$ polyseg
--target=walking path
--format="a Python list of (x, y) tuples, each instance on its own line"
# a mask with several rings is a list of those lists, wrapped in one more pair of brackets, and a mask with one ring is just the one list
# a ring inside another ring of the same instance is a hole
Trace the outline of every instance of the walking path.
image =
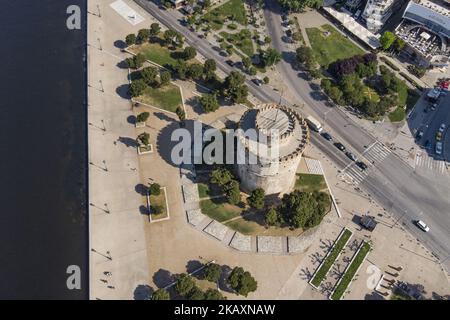
[[(139, 286), (146, 286), (149, 282), (147, 251), (144, 229), (145, 218), (140, 213), (141, 198), (134, 188), (140, 181), (138, 173), (139, 166), (136, 149), (125, 145), (120, 139), (124, 137), (135, 139), (135, 128), (126, 119), (133, 115), (129, 99), (125, 98), (123, 87), (127, 82), (128, 71), (117, 66), (126, 57), (114, 43), (119, 39), (123, 39), (129, 33), (135, 32), (145, 25), (149, 25), (150, 21), (141, 19), (141, 23), (134, 24), (110, 6), (110, 2), (91, 0), (89, 4), (89, 12), (100, 13), (88, 15), (88, 69), (89, 99), (88, 103), (89, 131), (89, 160), (91, 164), (89, 172), (90, 232), (90, 299), (133, 299)], [(128, 2), (126, 11), (141, 12), (140, 8)], [(125, 3), (118, 2), (123, 10)]]

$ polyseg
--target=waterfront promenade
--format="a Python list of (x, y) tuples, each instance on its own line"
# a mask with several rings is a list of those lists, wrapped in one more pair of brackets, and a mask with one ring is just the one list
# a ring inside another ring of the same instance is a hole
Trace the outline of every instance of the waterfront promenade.
[(127, 57), (120, 49), (120, 44), (116, 40), (123, 39), (128, 34), (150, 25), (148, 20), (134, 26), (119, 15), (110, 6), (111, 1), (91, 0), (89, 4), (88, 25), (88, 87), (89, 104), (88, 108), (89, 122), (89, 163), (90, 267), (90, 299), (134, 299), (144, 291), (149, 281), (147, 253), (144, 229), (146, 216), (140, 214), (141, 198), (135, 189), (139, 182), (139, 166), (136, 148), (128, 143), (136, 139), (134, 126), (130, 119), (133, 115), (130, 102), (127, 97), (127, 70), (119, 64)]

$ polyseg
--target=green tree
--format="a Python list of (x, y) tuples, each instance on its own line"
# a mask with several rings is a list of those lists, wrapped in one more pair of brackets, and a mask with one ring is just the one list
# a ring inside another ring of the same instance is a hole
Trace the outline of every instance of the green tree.
[(164, 31), (163, 35), (163, 39), (166, 45), (169, 46), (174, 44), (175, 38), (177, 34), (176, 32), (170, 29), (169, 29), (165, 31)]
[(250, 57), (246, 56), (242, 58), (242, 63), (245, 69), (249, 69), (251, 67), (252, 63), (252, 61)]
[(265, 199), (265, 193), (264, 189), (260, 188), (256, 188), (258, 189), (253, 190), (247, 200), (250, 206), (257, 209), (261, 209), (264, 207)]
[(194, 290), (195, 284), (194, 279), (189, 275), (185, 273), (179, 275), (176, 282), (175, 286), (175, 290), (178, 294), (182, 296), (187, 297), (193, 288)]
[(267, 76), (266, 75), (263, 79), (263, 80), (265, 84), (269, 84), (270, 80), (271, 79)]
[(154, 300), (170, 300), (170, 296), (166, 289), (161, 288), (161, 289), (156, 290), (152, 295), (151, 299)]
[(186, 116), (185, 112), (182, 107), (177, 107), (176, 112), (177, 115), (179, 119), (179, 121), (183, 123), (186, 118)]
[(294, 12), (301, 12), (307, 7), (318, 9), (319, 8), (323, 5), (323, 0), (278, 0), (279, 3), (284, 7), (289, 9)]
[(160, 80), (161, 86), (164, 86), (170, 83), (171, 79), (171, 75), (169, 71), (162, 71), (160, 75)]
[(146, 132), (139, 134), (137, 138), (137, 143), (140, 145), (147, 146), (151, 143), (149, 143), (150, 135)]
[(187, 76), (188, 68), (188, 67), (185, 61), (183, 60), (178, 60), (177, 63), (174, 68), (177, 75), (181, 80), (185, 80)]
[(154, 37), (158, 35), (161, 29), (160, 25), (158, 24), (160, 23), (152, 23), (150, 27), (150, 31), (149, 33), (151, 37)]
[(226, 300), (226, 296), (225, 298), (217, 289), (213, 289), (209, 288), (211, 289), (206, 290), (204, 298), (206, 300)]
[(382, 35), (379, 40), (382, 48), (384, 50), (388, 50), (394, 42), (396, 39), (396, 35), (393, 33), (389, 31), (385, 31)]
[(211, 183), (216, 184), (222, 187), (229, 183), (233, 179), (233, 175), (228, 169), (221, 167), (219, 167), (211, 172), (209, 177)]
[(136, 70), (137, 69), (142, 67), (144, 62), (145, 62), (146, 59), (144, 55), (140, 53), (139, 53), (133, 57), (135, 65)]
[(224, 187), (224, 189), (228, 203), (235, 205), (239, 204), (241, 200), (240, 187), (238, 181), (234, 180), (229, 181)]
[(265, 51), (262, 51), (260, 56), (264, 65), (264, 66), (269, 67), (274, 65), (281, 61), (281, 54), (276, 50), (272, 48), (270, 48)]
[(265, 36), (264, 40), (265, 44), (270, 44), (272, 40), (270, 36)]
[(215, 72), (217, 68), (216, 61), (213, 59), (207, 59), (204, 64), (204, 69), (203, 67), (204, 72), (205, 80), (209, 80), (213, 78), (215, 76)]
[(248, 70), (249, 75), (254, 76), (257, 74), (257, 69), (253, 66), (251, 66)]
[(143, 93), (147, 86), (144, 80), (143, 79), (139, 79), (131, 82), (131, 83), (129, 86), (129, 92), (132, 97), (136, 97), (141, 95)]
[(205, 299), (205, 295), (203, 291), (200, 288), (195, 285), (194, 286), (187, 295), (187, 298), (190, 300), (203, 300)]
[(270, 226), (278, 226), (279, 224), (279, 219), (277, 210), (273, 207), (272, 207), (266, 212), (265, 217), (265, 223)]
[(196, 80), (201, 80), (203, 75), (204, 71), (203, 65), (198, 63), (194, 63), (188, 66), (187, 74), (191, 79)]
[(282, 203), (279, 208), (280, 215), (284, 221), (288, 223), (291, 227), (307, 229), (318, 225), (326, 213), (330, 202), (329, 195), (315, 192), (312, 193), (304, 192), (297, 190), (289, 194), (285, 194), (282, 199)]
[(213, 263), (209, 263), (204, 270), (204, 275), (205, 279), (211, 282), (216, 283), (219, 281), (222, 271), (220, 265)]
[(145, 82), (148, 85), (153, 86), (156, 82), (156, 78), (158, 74), (158, 69), (155, 67), (145, 67), (147, 68), (143, 68), (140, 73), (142, 78)]
[(149, 29), (141, 29), (138, 31), (137, 40), (139, 43), (143, 43), (149, 40), (150, 33)]
[(243, 103), (247, 99), (248, 93), (248, 88), (245, 84), (245, 77), (241, 73), (236, 71), (232, 71), (225, 79), (222, 90), (224, 96), (229, 99), (234, 103)]
[(125, 39), (125, 41), (127, 45), (128, 46), (132, 45), (136, 43), (136, 35), (134, 34), (128, 34)]
[(244, 271), (244, 269), (240, 267), (235, 267), (232, 271), (228, 279), (230, 286), (239, 294), (247, 297), (250, 292), (256, 291), (257, 287), (257, 282), (248, 271)]
[(392, 46), (395, 51), (399, 52), (404, 48), (406, 44), (405, 41), (400, 38), (397, 37), (395, 41)]
[(190, 60), (196, 57), (197, 53), (196, 49), (193, 47), (189, 46), (185, 48), (183, 52), (183, 56), (185, 60)]
[(163, 206), (159, 205), (154, 204), (156, 205), (151, 205), (150, 208), (150, 212), (155, 215), (159, 215), (163, 213), (164, 209), (163, 208)]
[(157, 183), (153, 183), (149, 185), (149, 194), (156, 196), (160, 195), (161, 191), (161, 186)]
[(300, 46), (296, 51), (296, 56), (297, 60), (306, 70), (310, 70), (314, 68), (317, 64), (312, 49), (306, 46)]
[(200, 103), (205, 112), (207, 112), (207, 113), (216, 111), (219, 107), (219, 102), (218, 102), (216, 94), (203, 94), (201, 98), (200, 99)]
[(149, 117), (149, 112), (143, 112), (139, 114), (138, 114), (136, 118), (136, 122), (141, 123), (142, 123), (146, 122)]

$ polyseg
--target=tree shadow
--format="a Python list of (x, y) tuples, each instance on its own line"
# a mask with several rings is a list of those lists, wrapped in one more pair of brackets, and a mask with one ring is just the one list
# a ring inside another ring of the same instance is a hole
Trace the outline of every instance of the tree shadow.
[(177, 278), (168, 271), (163, 269), (160, 269), (156, 272), (155, 272), (152, 279), (154, 284), (159, 288), (163, 288), (174, 282)]
[(146, 196), (148, 191), (147, 185), (146, 187), (144, 184), (140, 183), (135, 186), (135, 190), (138, 194), (142, 196)]
[(132, 115), (131, 115), (127, 117), (127, 122), (130, 124), (135, 125), (136, 123), (136, 116)]
[(190, 106), (194, 112), (198, 115), (204, 114), (205, 112), (201, 105), (199, 101), (199, 97), (191, 97), (187, 99), (186, 98), (185, 104)]
[(138, 145), (135, 139), (128, 137), (119, 137), (118, 140), (120, 142), (126, 146), (127, 147), (129, 147), (136, 148)]
[(308, 268), (302, 268), (300, 273), (299, 274), (299, 275), (302, 280), (306, 280), (309, 281), (312, 277), (313, 274), (312, 273)]
[(129, 100), (131, 97), (129, 93), (129, 84), (123, 84), (116, 88), (116, 92), (121, 98)]
[(126, 60), (123, 60), (119, 62), (115, 65), (119, 68), (122, 69), (128, 69), (128, 62), (127, 64)]
[(114, 41), (114, 46), (119, 49), (123, 49), (127, 47), (126, 43), (122, 40), (118, 40)]
[(230, 286), (228, 283), (228, 278), (231, 273), (232, 269), (227, 265), (222, 265), (221, 267), (222, 271), (221, 276), (218, 283), (218, 288), (219, 286), (220, 290), (230, 293), (234, 293), (234, 291)]
[(142, 205), (140, 206), (139, 207), (139, 211), (141, 215), (149, 216), (150, 214), (149, 210), (148, 210), (147, 206)]
[(174, 118), (169, 116), (165, 113), (161, 112), (157, 112), (153, 114), (158, 118), (158, 119), (164, 121), (169, 122), (178, 121)]
[(133, 296), (134, 296), (134, 300), (150, 300), (152, 295), (154, 291), (149, 285), (141, 285), (143, 284), (139, 285), (135, 288)]
[(374, 291), (369, 294), (367, 294), (364, 296), (364, 300), (385, 300), (385, 298), (377, 292), (375, 291)]
[[(204, 264), (197, 260), (191, 260), (187, 262), (186, 267), (186, 271), (187, 273), (191, 273), (200, 268), (203, 266), (203, 265)], [(193, 275), (192, 276), (198, 279), (202, 279), (202, 276), (203, 272), (199, 272)]]

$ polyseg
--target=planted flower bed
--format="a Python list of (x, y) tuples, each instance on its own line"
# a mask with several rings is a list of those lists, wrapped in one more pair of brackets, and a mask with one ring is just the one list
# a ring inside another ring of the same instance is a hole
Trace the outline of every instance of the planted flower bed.
[(333, 246), (330, 251), (310, 282), (313, 286), (318, 287), (325, 278), (327, 274), (338, 257), (340, 253), (350, 238), (352, 234), (351, 230), (345, 229)]
[(339, 281), (334, 291), (331, 295), (331, 300), (340, 300), (347, 289), (353, 278), (359, 269), (359, 268), (364, 261), (367, 255), (371, 249), (370, 243), (364, 241), (362, 245), (358, 251), (347, 269), (344, 274)]

